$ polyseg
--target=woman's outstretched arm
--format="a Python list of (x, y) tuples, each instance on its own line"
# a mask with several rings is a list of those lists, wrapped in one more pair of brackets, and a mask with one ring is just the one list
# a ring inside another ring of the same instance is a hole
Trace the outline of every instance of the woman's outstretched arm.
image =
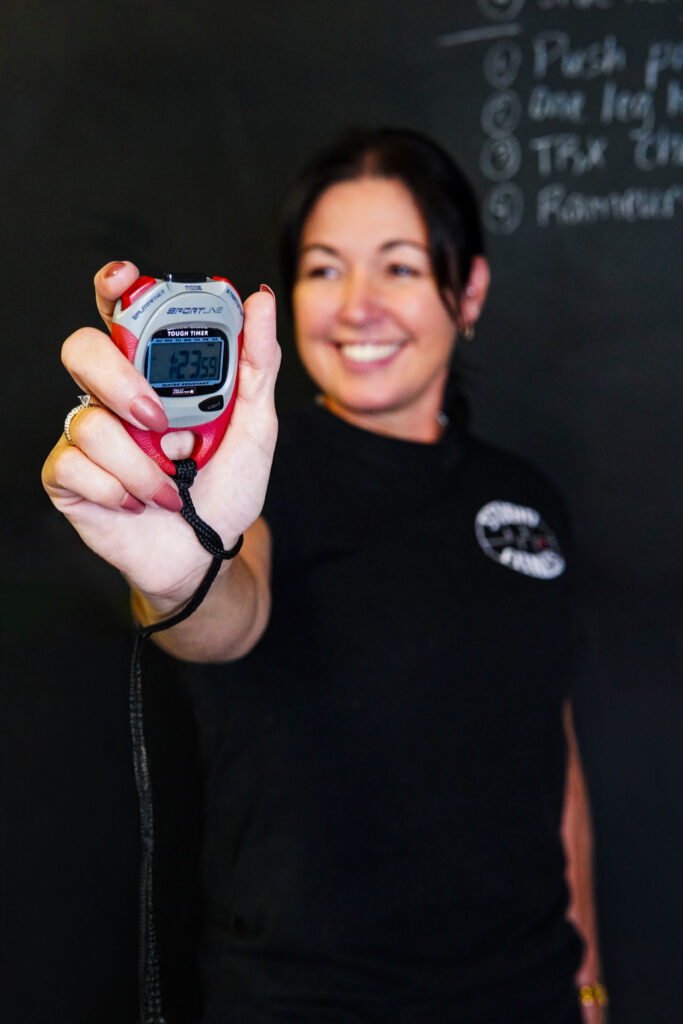
[[(43, 466), (43, 484), (53, 503), (65, 515), (90, 548), (121, 571), (132, 587), (134, 611), (144, 625), (165, 618), (185, 605), (205, 575), (211, 559), (179, 512), (181, 501), (174, 481), (134, 443), (120, 421), (162, 432), (168, 423), (161, 402), (147, 381), (119, 351), (105, 332), (85, 327), (66, 340), (62, 353), (63, 362), (79, 388), (93, 396), (102, 406), (77, 415), (71, 423), (72, 446), (62, 435)], [(228, 429), (213, 458), (198, 472), (191, 495), (199, 516), (219, 533), (226, 549), (245, 533), (245, 545), (235, 560), (225, 563), (204, 604), (186, 622), (158, 638), (160, 643), (178, 657), (196, 660), (220, 660), (244, 654), (257, 640), (268, 621), (270, 544), (266, 525), (258, 520), (264, 500), (277, 432), (273, 393), (280, 360), (272, 293), (262, 291), (247, 298), (237, 397)], [(137, 268), (128, 262), (104, 266), (95, 279), (97, 305), (108, 329), (116, 300), (138, 276)], [(194, 438), (187, 432), (168, 435), (168, 454), (175, 459), (188, 456)]]

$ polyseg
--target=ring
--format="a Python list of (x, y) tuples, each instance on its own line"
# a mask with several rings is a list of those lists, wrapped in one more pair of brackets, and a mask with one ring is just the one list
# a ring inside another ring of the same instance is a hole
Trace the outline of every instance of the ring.
[(65, 418), (63, 430), (67, 443), (72, 446), (76, 445), (70, 433), (70, 427), (72, 422), (76, 415), (84, 410), (101, 407), (100, 403), (93, 400), (89, 394), (79, 395), (79, 404), (71, 409)]

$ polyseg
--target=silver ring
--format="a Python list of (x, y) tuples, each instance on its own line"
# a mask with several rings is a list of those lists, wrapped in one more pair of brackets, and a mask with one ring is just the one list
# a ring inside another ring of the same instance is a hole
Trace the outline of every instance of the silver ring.
[(67, 443), (72, 446), (76, 445), (70, 433), (70, 426), (75, 416), (86, 409), (97, 408), (101, 407), (100, 403), (93, 400), (89, 394), (79, 395), (79, 404), (71, 409), (65, 418), (63, 430)]

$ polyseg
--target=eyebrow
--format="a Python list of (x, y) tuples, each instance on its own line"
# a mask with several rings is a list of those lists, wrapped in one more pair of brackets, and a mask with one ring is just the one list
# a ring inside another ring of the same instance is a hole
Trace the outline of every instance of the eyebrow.
[[(405, 246), (410, 246), (418, 249), (423, 252), (428, 252), (429, 250), (427, 245), (407, 239), (395, 239), (383, 243), (380, 247), (380, 252), (386, 252), (396, 247)], [(299, 251), (300, 256), (312, 250), (320, 250), (330, 255), (335, 256), (339, 255), (338, 251), (332, 247), (322, 243), (312, 243), (302, 247)]]

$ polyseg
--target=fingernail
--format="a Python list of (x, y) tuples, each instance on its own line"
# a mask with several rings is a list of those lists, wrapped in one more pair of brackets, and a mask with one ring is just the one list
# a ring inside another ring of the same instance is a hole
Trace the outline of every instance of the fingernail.
[(147, 428), (158, 432), (162, 432), (168, 428), (168, 420), (162, 406), (149, 396), (145, 395), (138, 395), (129, 406), (130, 412), (139, 422), (143, 426)]
[(126, 266), (125, 262), (121, 261), (114, 261), (108, 265), (104, 273), (104, 278), (113, 278)]
[(183, 502), (180, 496), (170, 483), (163, 483), (154, 494), (152, 500), (157, 504), (171, 512), (179, 512), (183, 506)]
[(270, 294), (273, 299), (276, 308), (277, 310), (277, 302), (276, 297), (274, 292), (270, 286), (264, 283), (260, 284), (260, 291)]
[(145, 504), (131, 495), (127, 493), (121, 503), (121, 507), (135, 514), (140, 514), (145, 511)]

